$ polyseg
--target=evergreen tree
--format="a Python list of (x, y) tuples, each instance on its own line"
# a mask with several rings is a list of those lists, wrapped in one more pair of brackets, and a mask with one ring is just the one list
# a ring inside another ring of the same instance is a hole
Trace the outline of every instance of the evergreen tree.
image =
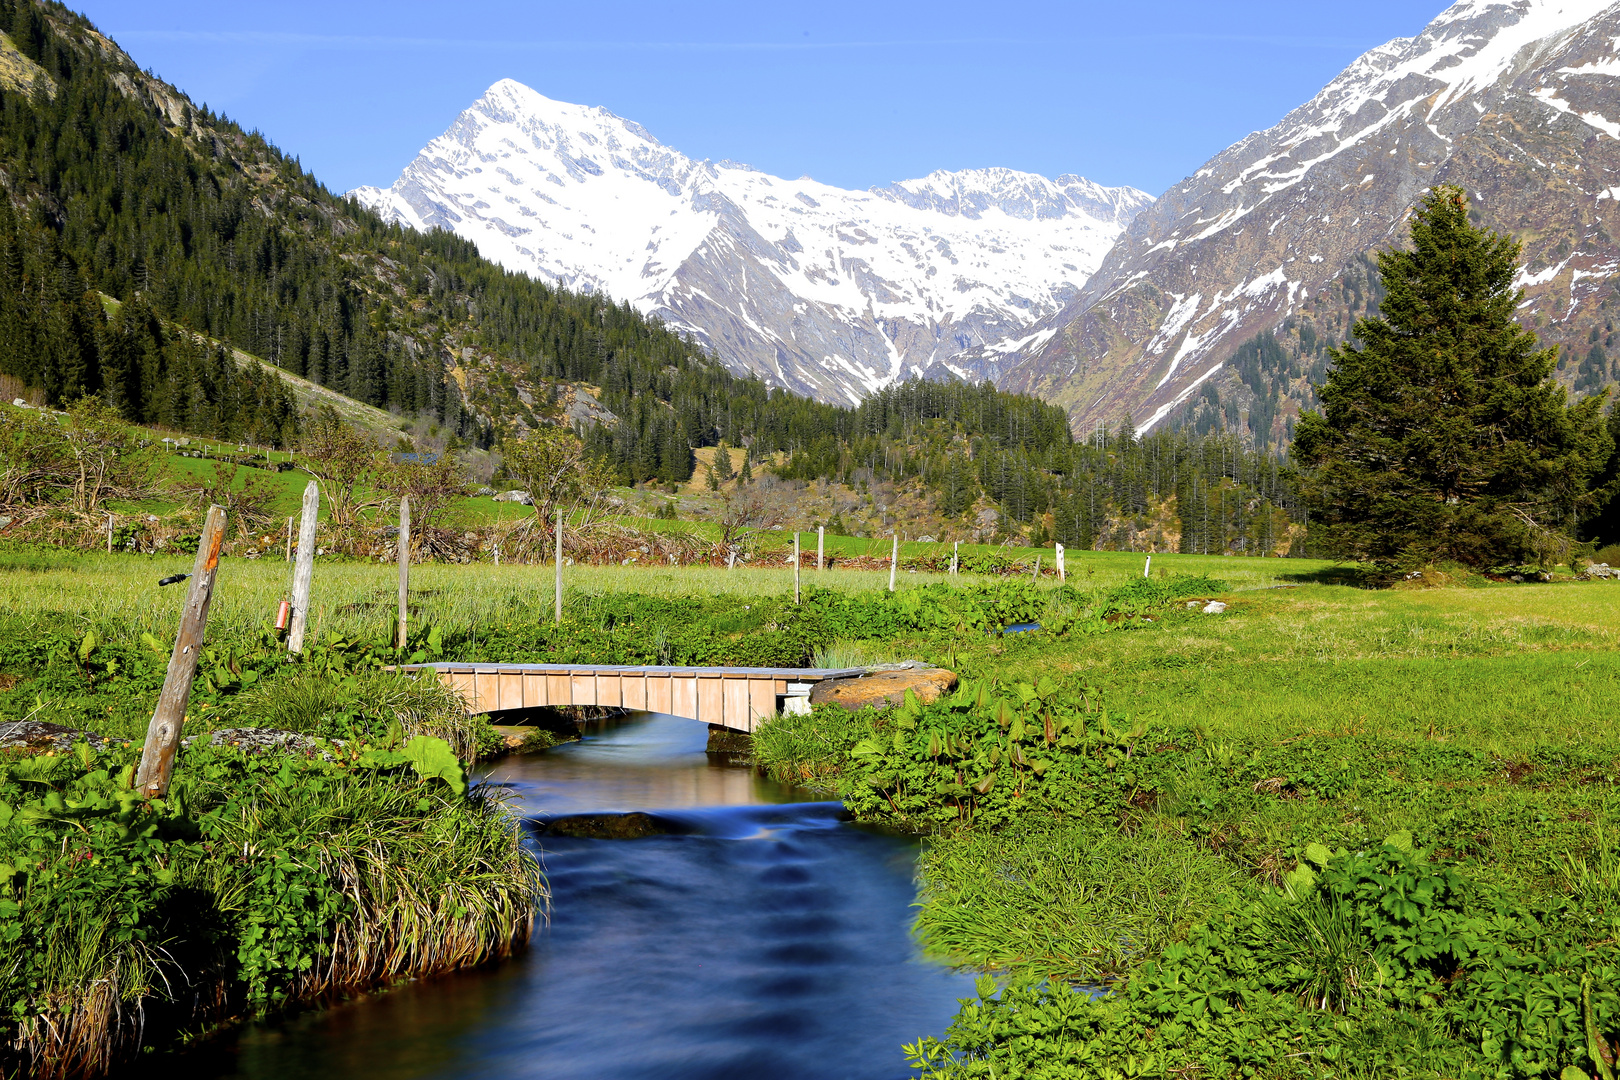
[(1323, 412), (1303, 414), (1296, 433), (1294, 456), (1309, 469), (1306, 493), (1333, 555), (1386, 566), (1421, 565), (1448, 558), (1476, 566), (1554, 560), (1566, 551), (1580, 517), (1594, 502), (1590, 482), (1609, 454), (1610, 439), (1601, 422), (1601, 396), (1572, 405), (1552, 378), (1557, 349), (1545, 348), (1512, 317), (1522, 294), (1511, 285), (1521, 248), (1515, 240), (1471, 226), (1464, 191), (1443, 185), (1432, 190), (1410, 218), (1412, 249), (1380, 252), (1377, 265), (1386, 291), (1379, 316), (1359, 319), (1352, 330), (1362, 347), (1347, 344), (1330, 350), (1332, 365), (1320, 390)]
[(1620, 404), (1616, 404), (1609, 412), (1607, 426), (1612, 446), (1608, 459), (1599, 474), (1596, 511), (1583, 529), (1584, 538), (1605, 545), (1620, 543)]

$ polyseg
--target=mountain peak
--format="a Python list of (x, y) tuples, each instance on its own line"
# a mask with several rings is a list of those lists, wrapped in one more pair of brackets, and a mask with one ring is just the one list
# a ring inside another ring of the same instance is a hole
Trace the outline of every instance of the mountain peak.
[(1030, 323), (1070, 302), (1148, 196), (1132, 188), (1106, 188), (1069, 174), (1057, 181), (1003, 167), (941, 172), (864, 191), (848, 191), (809, 179), (786, 180), (733, 160), (694, 161), (605, 109), (555, 101), (512, 79), (498, 81), (410, 164), (390, 189), (358, 188), (351, 194), (389, 218), (421, 228), (444, 227), (477, 242), (481, 252), (505, 265), (574, 289), (606, 292), (697, 337), (733, 370), (755, 372), (776, 385), (848, 403), (892, 381), (943, 365), (966, 348), (1019, 337)]

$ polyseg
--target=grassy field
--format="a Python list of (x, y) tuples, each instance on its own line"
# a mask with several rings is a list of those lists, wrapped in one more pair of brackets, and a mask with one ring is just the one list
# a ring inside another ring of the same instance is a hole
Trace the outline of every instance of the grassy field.
[(1520, 753), (1542, 745), (1613, 746), (1620, 734), (1620, 587), (1604, 583), (1499, 585), (1488, 589), (1364, 590), (1318, 585), (1230, 594), (1221, 616), (1183, 610), (1166, 613), (1155, 627), (1068, 644), (1010, 638), (959, 649), (963, 670), (1034, 681), (1042, 674), (1074, 676), (1100, 688), (1115, 706), (1133, 715), (1199, 726), (1215, 737), (1289, 738), (1309, 733), (1365, 733), (1470, 746), (1496, 753)]
[[(1159, 555), (1145, 583), (1140, 554), (1070, 552), (1070, 589), (1042, 580), (904, 573), (891, 603), (885, 571), (805, 571), (803, 582), (849, 599), (791, 606), (792, 570), (565, 566), (569, 620), (553, 628), (551, 566), (427, 565), (412, 568), (412, 622), (463, 632), (450, 646), (491, 659), (640, 656), (657, 640), (727, 663), (764, 643), (848, 663), (917, 658), (950, 667), (988, 696), (912, 716), (938, 737), (909, 739), (897, 713), (823, 711), (770, 723), (755, 739), (759, 761), (780, 775), (834, 789), (867, 820), (934, 830), (920, 866), (918, 932), (925, 950), (954, 963), (1052, 981), (1044, 991), (1014, 989), (963, 1013), (948, 1045), (962, 1067), (917, 1049), (934, 1078), (1020, 1074), (1046, 1055), (1159, 1055), (1133, 1075), (1375, 1076), (1542, 1076), (1589, 1061), (1576, 1019), (1497, 1050), (1476, 1019), (1514, 1011), (1537, 994), (1563, 995), (1556, 1007), (1620, 1036), (1620, 970), (1601, 958), (1620, 930), (1620, 709), (1620, 585), (1598, 581), (1372, 589), (1330, 583), (1350, 576), (1326, 562)], [(184, 589), (155, 587), (159, 576), (190, 569), (189, 557), (93, 556), (17, 547), (0, 553), (0, 627), (13, 641), (0, 708), (133, 737), (147, 717), (163, 659), (136, 638), (172, 636)], [(241, 646), (262, 678), (250, 689), (209, 659), (215, 681), (194, 700), (198, 728), (266, 721), (313, 688), (312, 731), (371, 723), (333, 675), (285, 661), (262, 633), (289, 584), (290, 566), (278, 560), (224, 560), (208, 638)], [(311, 619), (315, 635), (379, 638), (393, 622), (394, 566), (318, 559)], [(1446, 962), (1393, 975), (1385, 945), (1411, 928), (1328, 890), (1279, 899), (1310, 858), (1354, 896), (1382, 898), (1410, 877), (1429, 933), (1457, 934)], [(1049, 629), (1006, 635), (971, 620), (996, 603)], [(1064, 984), (1104, 981), (1121, 991), (1098, 1006), (1053, 997)], [(919, 794), (932, 817), (907, 818), (893, 799)], [(1338, 986), (1330, 1006), (1305, 1008), (1310, 986)], [(323, 663), (380, 663), (373, 654), (333, 651)], [(1032, 1033), (1020, 1016), (1067, 1016)], [(1248, 1009), (1265, 1018), (1262, 1028), (1232, 1027)], [(997, 809), (960, 814), (975, 799)], [(27, 644), (58, 633), (48, 650)]]
[[(0, 613), (60, 618), (75, 626), (117, 628), (157, 633), (173, 626), (185, 593), (183, 587), (157, 588), (158, 578), (191, 570), (191, 556), (83, 555), (34, 548), (0, 553)], [(549, 565), (425, 565), (412, 567), (412, 619), (460, 627), (515, 618), (547, 619), (553, 609), (553, 571)], [(791, 569), (565, 566), (565, 594), (632, 593), (665, 596), (787, 596), (793, 590)], [(397, 568), (393, 565), (317, 560), (311, 627), (317, 633), (379, 633), (396, 611)], [(291, 566), (278, 558), (224, 560), (209, 620), (222, 631), (248, 631), (267, 624), (290, 588)], [(1238, 589), (1263, 589), (1290, 575), (1313, 572), (1329, 565), (1313, 561), (1168, 555), (1155, 557), (1154, 568), (1170, 573), (1217, 574)], [(1140, 555), (1088, 552), (1070, 556), (1071, 582), (1107, 588), (1141, 575)], [(802, 584), (850, 592), (887, 589), (887, 572), (805, 569)], [(947, 575), (901, 572), (896, 583), (900, 590), (948, 580)], [(962, 574), (957, 581), (992, 580)]]

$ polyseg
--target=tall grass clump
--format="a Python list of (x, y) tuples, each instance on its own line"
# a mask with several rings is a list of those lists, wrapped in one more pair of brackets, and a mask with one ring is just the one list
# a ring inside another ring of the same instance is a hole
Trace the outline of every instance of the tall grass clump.
[(918, 869), (922, 903), (914, 928), (927, 951), (952, 961), (995, 970), (1012, 969), (1036, 977), (1095, 984), (1111, 981), (1185, 935), (1189, 928), (1246, 886), (1243, 871), (1178, 835), (1150, 831), (1129, 837), (1105, 825), (1037, 818), (996, 833), (966, 830), (929, 839)]
[(861, 739), (871, 734), (873, 719), (880, 714), (866, 711), (852, 712), (836, 706), (816, 708), (808, 714), (782, 715), (769, 719), (754, 732), (752, 740), (753, 763), (777, 781), (812, 788), (829, 789), (835, 785), (844, 760)]
[(229, 705), (232, 722), (339, 739), (384, 740), (393, 728), (395, 742), (421, 735), (444, 739), (460, 759), (470, 762), (476, 755), (485, 720), (468, 714), (466, 702), (459, 692), (438, 679), (393, 671), (360, 669), (348, 674), (304, 670), (285, 678), (267, 680), (236, 696)]
[(255, 756), (205, 743), (182, 751), (169, 798), (147, 802), (127, 789), (139, 750), (119, 748), (98, 752), (83, 743), (67, 756), (7, 757), (0, 766), (0, 1073), (48, 1077), (94, 1076), (189, 1031), (341, 992), (481, 963), (523, 948), (547, 897), (543, 876), (523, 841), (520, 821), (499, 795), (435, 768), (412, 767), (409, 754), (354, 748), (324, 756), (277, 753)]

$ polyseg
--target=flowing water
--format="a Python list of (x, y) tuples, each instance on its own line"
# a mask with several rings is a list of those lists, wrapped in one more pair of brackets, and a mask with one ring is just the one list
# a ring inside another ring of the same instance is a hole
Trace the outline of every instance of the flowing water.
[(850, 826), (837, 803), (802, 801), (806, 795), (704, 753), (706, 728), (688, 719), (643, 715), (594, 726), (582, 742), (498, 763), (487, 778), (511, 786), (524, 813), (537, 820), (591, 811), (656, 811), (677, 833), (629, 840), (538, 837), (552, 894), (551, 918), (527, 953), (502, 965), (428, 980), (281, 1022), (251, 1025), (180, 1056), (173, 1064), (192, 1075), (270, 1080), (324, 1077), (633, 1080), (883, 1080), (908, 1076), (899, 1044), (943, 1031), (972, 980), (919, 958), (909, 934), (916, 844)]

